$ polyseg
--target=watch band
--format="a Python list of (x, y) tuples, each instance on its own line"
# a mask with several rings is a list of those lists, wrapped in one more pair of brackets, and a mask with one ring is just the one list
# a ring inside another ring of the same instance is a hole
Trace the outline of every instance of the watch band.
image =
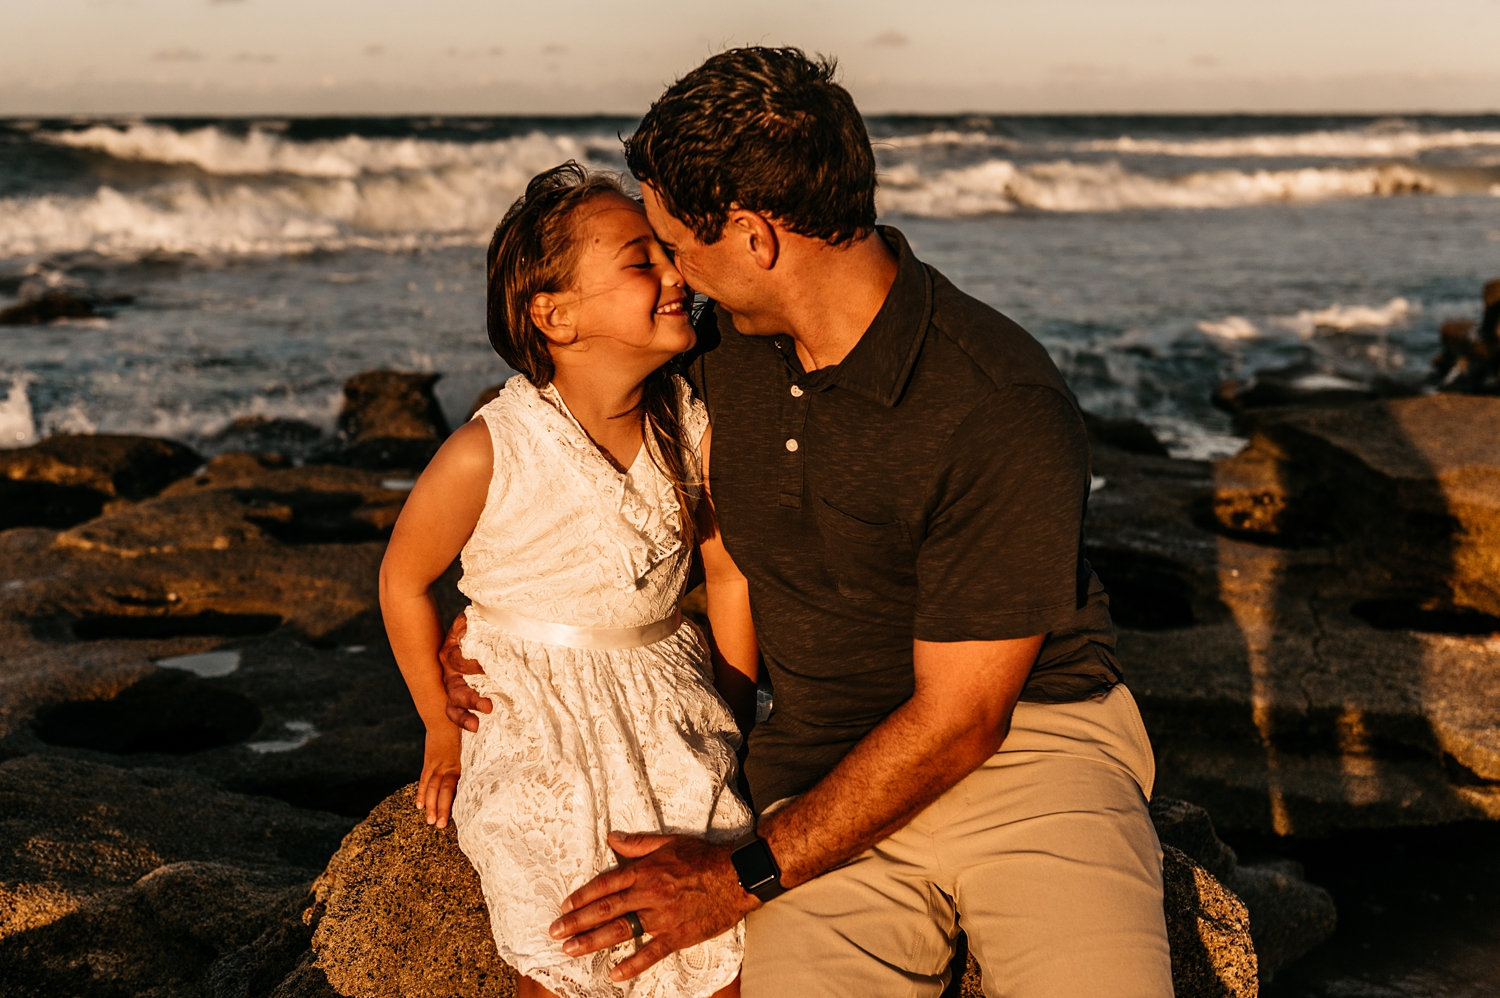
[(735, 846), (730, 856), (741, 887), (764, 903), (786, 892), (780, 881), (780, 870), (768, 843), (757, 835), (753, 833)]

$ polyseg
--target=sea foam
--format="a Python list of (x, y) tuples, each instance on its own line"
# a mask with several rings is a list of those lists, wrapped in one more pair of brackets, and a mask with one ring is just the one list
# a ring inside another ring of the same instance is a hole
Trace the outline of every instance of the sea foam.
[(0, 401), (0, 448), (21, 447), (36, 442), (37, 432), (32, 408), (28, 395), (28, 386), (35, 380), (33, 374), (23, 373), (12, 378), (5, 398)]
[(1500, 147), (1500, 131), (1391, 129), (1371, 128), (1341, 131), (1323, 130), (1281, 135), (1271, 134), (1234, 137), (1178, 140), (1136, 138), (1129, 136), (1069, 143), (1064, 146), (1072, 151), (1201, 158), (1407, 159), (1438, 150), (1476, 150), (1487, 147)]
[(37, 137), (56, 144), (97, 151), (121, 160), (190, 165), (210, 174), (234, 176), (285, 175), (324, 179), (347, 179), (376, 174), (461, 168), (494, 168), (517, 162), (528, 176), (568, 158), (588, 160), (591, 147), (583, 137), (536, 132), (501, 140), (465, 143), (417, 138), (375, 138), (353, 135), (333, 139), (296, 141), (286, 137), (278, 130), (259, 123), (244, 134), (231, 133), (212, 126), (183, 132), (166, 126), (142, 123), (123, 126), (99, 124), (81, 130), (57, 132)]
[(1421, 311), (1421, 306), (1403, 297), (1397, 297), (1380, 306), (1348, 306), (1337, 304), (1319, 310), (1304, 310), (1295, 315), (1276, 319), (1276, 324), (1295, 333), (1302, 338), (1307, 339), (1324, 332), (1359, 332), (1378, 333), (1407, 323)]
[(931, 217), (961, 217), (1026, 209), (1053, 212), (1100, 212), (1139, 209), (1200, 209), (1244, 207), (1279, 202), (1303, 202), (1352, 197), (1384, 197), (1415, 193), (1453, 193), (1451, 182), (1431, 172), (1404, 164), (1355, 167), (1244, 171), (1228, 169), (1190, 173), (1179, 177), (1158, 177), (1128, 170), (1118, 162), (1086, 163), (1063, 160), (1021, 166), (1010, 160), (992, 159), (980, 164), (928, 174), (909, 164), (885, 172), (879, 196), (881, 211)]

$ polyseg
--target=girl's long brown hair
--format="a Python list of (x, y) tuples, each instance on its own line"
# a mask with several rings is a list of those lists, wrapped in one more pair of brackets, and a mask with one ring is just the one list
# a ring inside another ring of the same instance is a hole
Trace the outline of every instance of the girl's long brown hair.
[[(506, 364), (540, 388), (550, 384), (556, 371), (544, 336), (531, 319), (530, 306), (536, 294), (562, 292), (572, 284), (579, 254), (574, 217), (578, 209), (594, 198), (608, 193), (628, 197), (615, 177), (590, 172), (571, 160), (534, 177), (497, 225), (486, 256), (487, 285), (486, 324), (491, 345)], [(685, 542), (691, 543), (696, 535), (689, 497), (700, 483), (698, 469), (690, 468), (672, 374), (675, 364), (667, 364), (644, 379), (641, 412), (648, 433), (647, 454), (673, 485), (681, 513), (680, 530)]]

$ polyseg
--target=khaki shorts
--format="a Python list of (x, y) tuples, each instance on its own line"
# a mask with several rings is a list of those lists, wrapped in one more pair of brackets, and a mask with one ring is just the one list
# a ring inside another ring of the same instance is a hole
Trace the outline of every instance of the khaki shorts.
[(1161, 851), (1146, 805), (1154, 777), (1152, 752), (1134, 699), (1122, 684), (1099, 700), (1070, 704), (1017, 704), (1010, 732), (997, 754), (877, 846), (749, 914), (742, 982), (743, 998), (900, 998), (939, 995), (946, 983), (955, 935), (961, 927), (983, 971), (984, 992), (993, 998), (1171, 998), (1173, 984), (1162, 904)]

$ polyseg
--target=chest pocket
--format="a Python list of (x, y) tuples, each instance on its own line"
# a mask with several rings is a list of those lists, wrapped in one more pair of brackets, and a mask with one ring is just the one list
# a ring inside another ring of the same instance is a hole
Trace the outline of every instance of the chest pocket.
[(909, 601), (915, 584), (915, 566), (912, 545), (905, 525), (901, 521), (873, 522), (851, 516), (820, 498), (816, 500), (814, 511), (822, 541), (825, 565), (840, 595), (851, 600), (891, 599)]

